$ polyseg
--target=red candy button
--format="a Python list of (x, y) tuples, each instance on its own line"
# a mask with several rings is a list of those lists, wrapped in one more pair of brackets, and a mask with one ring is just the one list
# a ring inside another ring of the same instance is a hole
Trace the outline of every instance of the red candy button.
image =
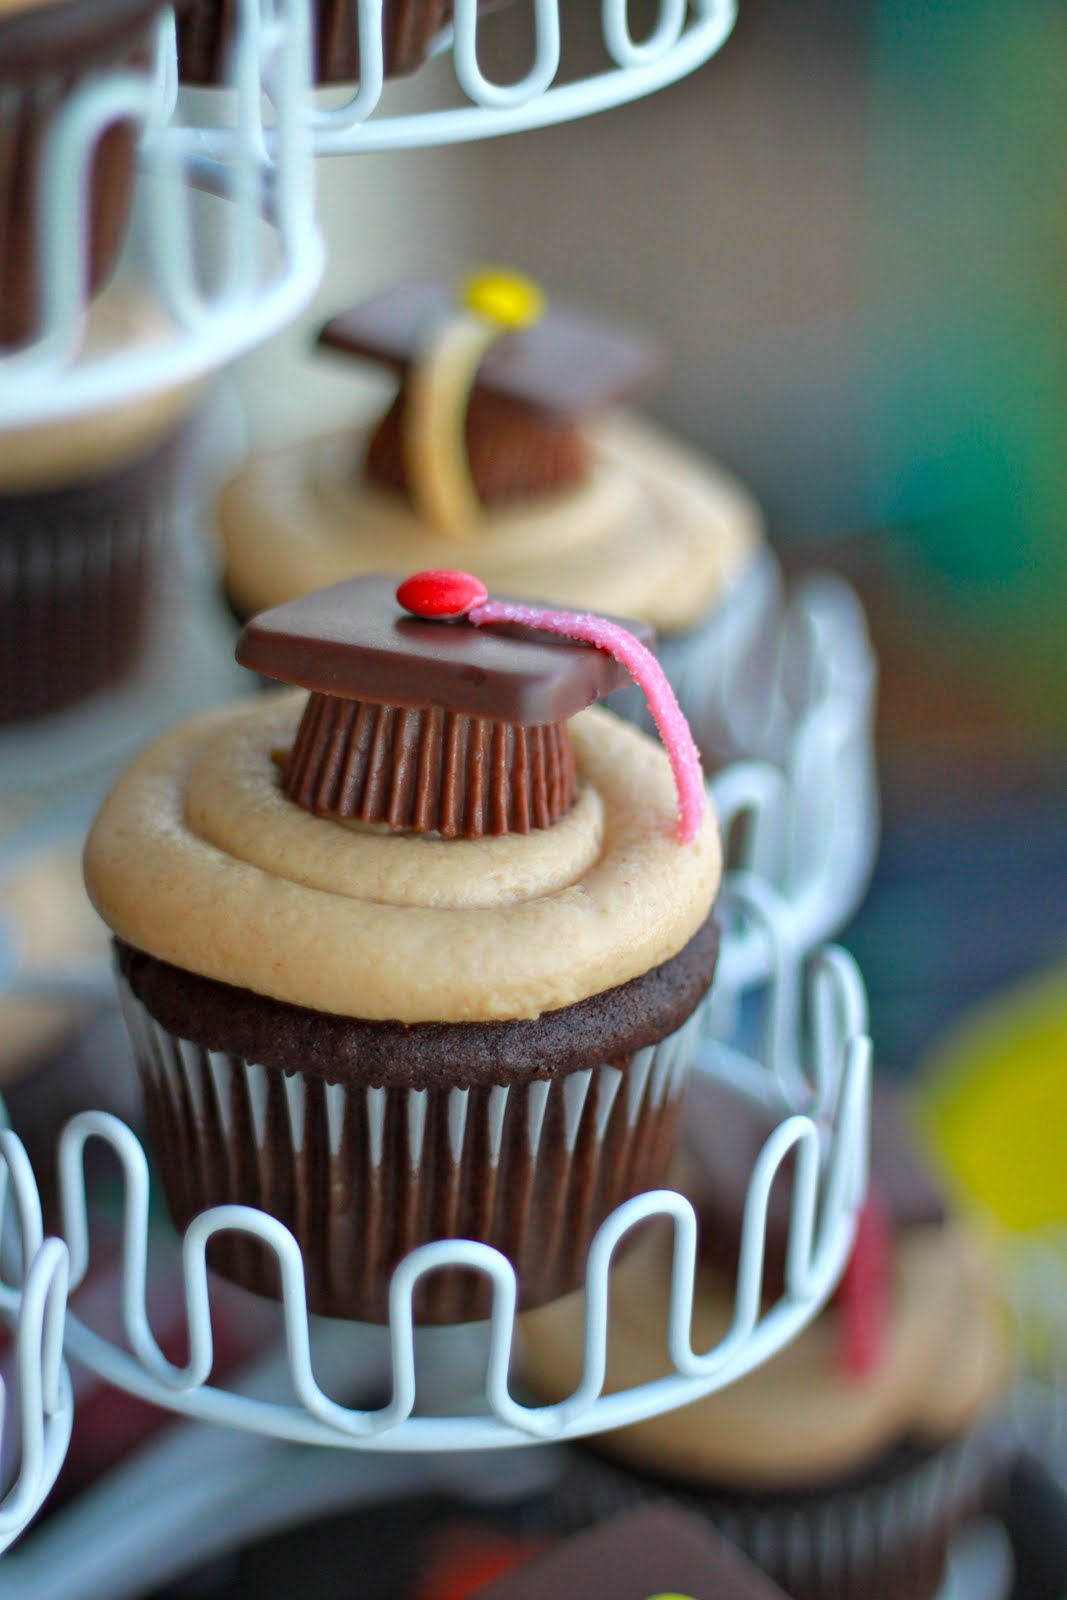
[(841, 1366), (847, 1376), (862, 1380), (876, 1370), (884, 1351), (889, 1312), (892, 1243), (889, 1219), (877, 1189), (872, 1188), (860, 1213), (853, 1252), (838, 1289)]
[(414, 616), (427, 619), (460, 618), (488, 599), (488, 592), (484, 584), (471, 574), (453, 570), (431, 570), (412, 575), (400, 584), (396, 592), (396, 599), (403, 608)]

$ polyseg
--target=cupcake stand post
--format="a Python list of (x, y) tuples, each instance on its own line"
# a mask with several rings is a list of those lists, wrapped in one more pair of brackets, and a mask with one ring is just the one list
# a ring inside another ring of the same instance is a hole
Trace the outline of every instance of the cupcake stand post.
[[(180, 1266), (189, 1358), (175, 1365), (157, 1344), (146, 1310), (149, 1192), (148, 1160), (131, 1129), (103, 1111), (76, 1116), (60, 1137), (61, 1236), (45, 1239), (36, 1182), (18, 1138), (0, 1135), (5, 1222), (0, 1270), (0, 1315), (12, 1331), (16, 1356), (7, 1406), (21, 1427), (6, 1429), (0, 1543), (9, 1544), (43, 1505), (62, 1463), (73, 1419), (66, 1359), (184, 1419), (134, 1462), (94, 1487), (3, 1563), (5, 1595), (115, 1600), (266, 1527), (444, 1481), (478, 1499), (551, 1470), (552, 1446), (675, 1408), (728, 1384), (789, 1342), (828, 1300), (848, 1257), (865, 1184), (870, 1058), (862, 980), (844, 952), (817, 948), (853, 910), (870, 872), (876, 833), (871, 734), (874, 671), (862, 619), (849, 592), (832, 580), (810, 579), (763, 621), (778, 641), (775, 669), (758, 693), (724, 668), (718, 691), (739, 757), (713, 784), (726, 833), (745, 834), (729, 893), (720, 973), (707, 1013), (701, 1070), (727, 1077), (781, 1113), (752, 1173), (733, 1326), (711, 1351), (691, 1347), (696, 1221), (689, 1201), (668, 1190), (631, 1199), (601, 1226), (588, 1258), (584, 1377), (560, 1405), (530, 1407), (508, 1382), (517, 1293), (513, 1268), (490, 1247), (456, 1239), (421, 1247), (394, 1274), (387, 1331), (308, 1320), (300, 1249), (280, 1222), (246, 1207), (224, 1207), (194, 1220), (183, 1241)], [(466, 141), (581, 116), (650, 93), (703, 63), (725, 42), (735, 17), (731, 0), (662, 0), (649, 34), (634, 38), (625, 0), (603, 0), (603, 69), (578, 81), (558, 82), (564, 9), (557, 0), (535, 0), (533, 62), (516, 83), (494, 84), (481, 71), (478, 0), (456, 0), (453, 29), (435, 41), (434, 53), (450, 54), (461, 104), (401, 115), (383, 105), (382, 0), (358, 0), (361, 84), (344, 105), (325, 110), (311, 98), (310, 0), (242, 0), (231, 48), (223, 125), (190, 123), (178, 94), (178, 29), (169, 10), (158, 19), (153, 63), (142, 72), (101, 73), (72, 95), (54, 125), (40, 179), (40, 325), (28, 346), (0, 355), (0, 429), (63, 422), (209, 374), (289, 321), (314, 293), (323, 258), (314, 212), (313, 155)], [(85, 225), (81, 179), (99, 132), (118, 117), (137, 125), (147, 223), (147, 285), (159, 317), (150, 347), (82, 348)], [(670, 1304), (671, 1376), (622, 1393), (603, 1394), (610, 1264), (623, 1236), (653, 1214), (670, 1219), (675, 1239)], [(205, 1249), (221, 1228), (256, 1236), (276, 1255), (284, 1288), (284, 1341), (275, 1355), (224, 1386), (215, 1382)], [(111, 1339), (66, 1306), (92, 1260), (83, 1163), (88, 1145), (109, 1146), (122, 1178), (122, 1336)], [(443, 1265), (466, 1265), (493, 1285), (493, 1318), (481, 1329), (414, 1331), (411, 1305), (418, 1280)], [(798, 1164), (785, 1295), (769, 1309), (760, 1300), (765, 1213), (775, 1171), (794, 1154)], [(13, 928), (1, 942), (0, 988), (20, 994), (106, 993), (107, 973), (25, 970)], [(190, 220), (189, 196), (196, 187), (223, 196), (211, 260), (222, 238), (224, 269), (210, 293), (201, 287), (204, 243)], [(736, 1029), (743, 994), (763, 990), (764, 1017), (754, 1042)], [(68, 804), (59, 828), (78, 830)]]

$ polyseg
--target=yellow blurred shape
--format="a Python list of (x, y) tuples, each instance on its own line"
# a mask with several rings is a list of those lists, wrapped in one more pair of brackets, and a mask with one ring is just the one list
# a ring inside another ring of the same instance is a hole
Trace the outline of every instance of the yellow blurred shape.
[(925, 1061), (919, 1077), (917, 1107), (922, 1124), (963, 1195), (1011, 1231), (1031, 1231), (1067, 1221), (1067, 968), (1061, 968), (1023, 985), (968, 1016)]
[(506, 329), (522, 329), (535, 324), (544, 314), (545, 296), (539, 285), (524, 275), (504, 269), (484, 269), (467, 276), (460, 285), (460, 300), (464, 306)]

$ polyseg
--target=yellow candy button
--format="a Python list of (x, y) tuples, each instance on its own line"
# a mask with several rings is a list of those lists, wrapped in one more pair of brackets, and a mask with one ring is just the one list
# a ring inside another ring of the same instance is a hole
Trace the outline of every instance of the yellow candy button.
[(648, 1600), (692, 1600), (692, 1597), (685, 1596), (673, 1593), (668, 1594), (662, 1594), (648, 1597)]
[(537, 283), (521, 274), (501, 269), (484, 269), (465, 278), (460, 285), (459, 298), (465, 307), (506, 329), (519, 329), (531, 326), (540, 320), (545, 311), (545, 295)]

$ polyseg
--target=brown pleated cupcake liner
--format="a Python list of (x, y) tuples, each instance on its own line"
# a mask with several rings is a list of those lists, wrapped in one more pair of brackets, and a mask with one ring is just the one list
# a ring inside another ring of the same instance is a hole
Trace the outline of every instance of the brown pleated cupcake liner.
[(652, 1499), (671, 1499), (708, 1518), (719, 1531), (796, 1600), (935, 1600), (944, 1580), (949, 1549), (958, 1534), (995, 1501), (1010, 1454), (1008, 1437), (997, 1420), (985, 1420), (915, 1464), (882, 1481), (775, 1504), (759, 1496), (747, 1507), (740, 1491), (724, 1501), (709, 1493), (670, 1487), (585, 1452), (554, 1492), (528, 1511), (530, 1530), (567, 1534)]
[(93, 485), (0, 499), (0, 726), (47, 715), (121, 682), (136, 668), (146, 644), (162, 549), (173, 513), (173, 481), (181, 437), (177, 434), (140, 461)]
[[(177, 13), (180, 81), (195, 86), (223, 86), (232, 80), (234, 44), (239, 32), (240, 0), (193, 0)], [(383, 0), (383, 58), (386, 77), (413, 72), (427, 59), (440, 35), (452, 23), (452, 0)], [(312, 0), (313, 72), (317, 84), (354, 82), (360, 76), (358, 10), (354, 0)]]
[[(0, 349), (19, 345), (39, 335), (42, 310), (39, 293), (45, 270), (38, 243), (38, 221), (49, 136), (60, 115), (78, 91), (84, 65), (72, 61), (63, 72), (35, 73), (24, 82), (7, 80), (0, 60)], [(135, 131), (129, 123), (115, 123), (103, 131), (90, 162), (87, 209), (89, 233), (86, 251), (86, 300), (102, 289), (111, 277), (126, 235), (133, 190)], [(144, 57), (145, 38), (143, 26), (137, 27), (130, 50), (88, 63), (92, 67), (119, 67)]]
[[(118, 974), (120, 995), (142, 1082), (149, 1127), (171, 1216), (180, 1230), (209, 1206), (240, 1202), (267, 1212), (290, 1227), (303, 1251), (309, 1308), (315, 1313), (370, 1322), (387, 1321), (389, 1281), (396, 1265), (418, 1245), (451, 1237), (486, 1242), (503, 1252), (517, 1272), (521, 1309), (542, 1305), (581, 1286), (590, 1242), (599, 1224), (623, 1201), (663, 1182), (672, 1157), (680, 1098), (697, 1045), (702, 1005), (676, 1033), (624, 1060), (524, 1084), (415, 1090), (328, 1082), (306, 1074), (292, 1075), (175, 1037), (159, 1025)], [(414, 1297), (419, 1323), (457, 1323), (485, 1318), (491, 1310), (491, 1284), (478, 1273), (447, 1267), (424, 1280)], [(263, 1295), (279, 1294), (276, 1260), (258, 1241), (230, 1233), (215, 1240), (208, 1262), (220, 1274)]]
[(564, 724), (527, 727), (446, 712), (439, 708), (420, 710), (311, 694), (282, 779), (288, 796), (315, 814), (387, 824), (392, 828), (475, 838), (549, 827), (571, 808), (578, 784), (570, 736)]

